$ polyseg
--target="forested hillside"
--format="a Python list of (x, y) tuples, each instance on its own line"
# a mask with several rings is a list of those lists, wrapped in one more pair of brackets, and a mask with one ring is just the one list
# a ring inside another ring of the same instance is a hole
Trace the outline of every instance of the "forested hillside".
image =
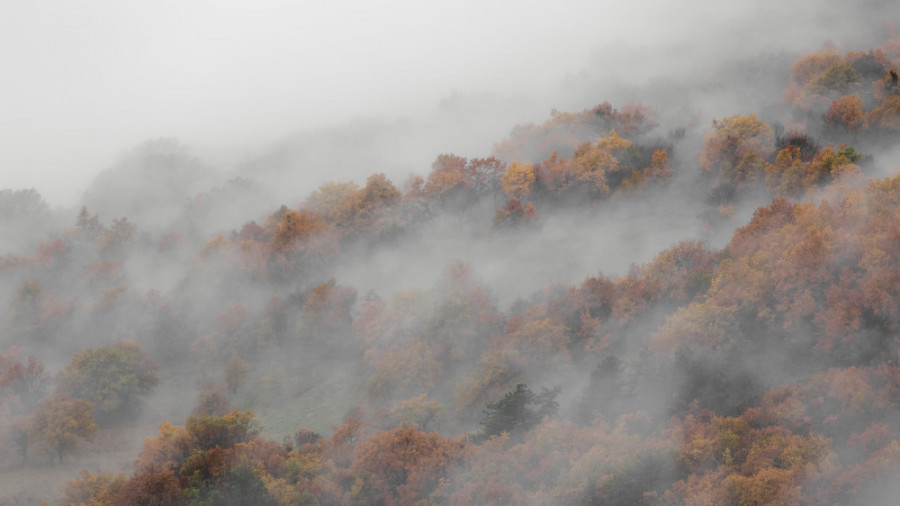
[[(382, 504), (891, 504), (900, 491), (900, 32), (881, 29), (877, 45), (757, 58), (750, 74), (778, 80), (775, 91), (721, 117), (702, 117), (677, 102), (608, 103), (602, 96), (581, 110), (552, 112), (542, 123), (517, 125), (489, 151), (474, 157), (435, 152), (432, 167), (394, 182), (376, 165), (364, 181), (333, 181), (276, 202), (253, 174), (278, 178), (280, 158), (260, 156), (223, 184), (209, 185), (210, 166), (177, 139), (155, 139), (140, 145), (94, 180), (76, 213), (50, 207), (34, 189), (0, 190), (0, 314), (0, 481), (0, 504)], [(732, 80), (711, 78), (707, 86), (727, 86)]]

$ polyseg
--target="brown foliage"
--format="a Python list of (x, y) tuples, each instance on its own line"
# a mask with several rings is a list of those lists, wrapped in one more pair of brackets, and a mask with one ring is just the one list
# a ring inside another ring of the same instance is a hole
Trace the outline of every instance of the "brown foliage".
[(855, 132), (863, 124), (864, 114), (862, 101), (858, 95), (848, 95), (833, 101), (826, 116), (829, 123), (833, 126), (840, 125), (848, 132)]
[(634, 103), (626, 105), (621, 111), (615, 109), (608, 103), (604, 103), (578, 113), (559, 113), (554, 110), (549, 120), (540, 125), (530, 124), (516, 126), (508, 138), (495, 146), (494, 155), (505, 161), (519, 160), (528, 163), (538, 162), (549, 157), (554, 151), (565, 157), (569, 157), (582, 143), (601, 137), (613, 129), (628, 135), (640, 135), (658, 126), (656, 115), (649, 107)]
[(135, 504), (160, 506), (167, 505), (178, 506), (176, 505), (188, 504), (178, 478), (172, 469), (154, 464), (139, 470), (127, 481), (119, 492), (113, 496), (113, 504)]
[(111, 472), (93, 474), (83, 469), (79, 474), (77, 479), (67, 482), (63, 487), (63, 496), (59, 503), (60, 505), (71, 506), (91, 505), (98, 506), (115, 506), (122, 503), (117, 501), (124, 498), (120, 495), (126, 480), (123, 474), (115, 474)]
[(521, 201), (515, 198), (510, 198), (505, 205), (496, 211), (493, 221), (493, 227), (496, 229), (511, 228), (530, 223), (534, 223), (537, 218), (536, 210), (531, 202), (524, 206)]
[(29, 421), (28, 438), (46, 444), (49, 451), (57, 455), (61, 464), (65, 455), (71, 453), (76, 449), (78, 440), (83, 438), (91, 440), (97, 432), (97, 426), (91, 416), (94, 405), (84, 400), (76, 399), (63, 395), (55, 395), (45, 399), (31, 415)]
[(323, 226), (317, 215), (306, 211), (300, 211), (286, 210), (281, 216), (279, 221), (269, 242), (270, 247), (277, 253), (287, 253), (299, 242), (316, 234)]
[(701, 167), (703, 171), (715, 175), (719, 187), (740, 188), (762, 179), (765, 163), (776, 149), (773, 128), (752, 114), (745, 116), (738, 115), (727, 117), (720, 121), (713, 120), (713, 129), (706, 135), (700, 155)]
[[(365, 470), (362, 485), (358, 491), (359, 497), (389, 505), (394, 504), (411, 504), (428, 498), (450, 467), (462, 457), (463, 442), (446, 439), (436, 433), (425, 433), (413, 426), (378, 433), (357, 448), (357, 457), (353, 466), (356, 473)], [(355, 489), (351, 498), (358, 493)]]

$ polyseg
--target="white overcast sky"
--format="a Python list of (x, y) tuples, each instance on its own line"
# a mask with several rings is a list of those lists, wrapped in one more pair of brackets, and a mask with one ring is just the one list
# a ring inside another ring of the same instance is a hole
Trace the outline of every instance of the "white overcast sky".
[[(52, 205), (73, 205), (94, 174), (111, 164), (120, 152), (151, 137), (174, 136), (191, 145), (260, 147), (294, 130), (337, 125), (356, 117), (425, 115), (452, 92), (538, 93), (585, 69), (597, 73), (590, 65), (599, 49), (615, 42), (650, 47), (701, 36), (715, 27), (740, 27), (743, 21), (781, 9), (783, 2), (691, 2), (648, 2), (491, 0), (417, 1), (285, 1), (265, 0), (241, 1), (0, 0), (0, 188), (36, 187)], [(736, 41), (723, 41), (723, 47), (735, 47)], [(788, 27), (786, 19), (775, 27)]]

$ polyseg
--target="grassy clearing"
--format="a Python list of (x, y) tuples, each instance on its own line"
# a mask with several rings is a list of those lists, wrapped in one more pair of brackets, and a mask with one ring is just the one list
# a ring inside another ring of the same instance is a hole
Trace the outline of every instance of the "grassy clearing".
[(256, 410), (256, 416), (262, 426), (262, 436), (269, 439), (280, 440), (286, 436), (292, 438), (296, 431), (302, 428), (310, 429), (326, 437), (331, 435), (333, 426), (340, 424), (352, 408), (361, 404), (365, 395), (365, 383), (356, 378), (354, 374), (328, 376), (316, 384), (281, 403)]

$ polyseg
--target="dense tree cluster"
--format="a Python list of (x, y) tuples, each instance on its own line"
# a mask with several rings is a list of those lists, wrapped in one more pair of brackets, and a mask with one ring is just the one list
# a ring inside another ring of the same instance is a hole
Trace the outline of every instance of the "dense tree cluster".
[[(191, 198), (174, 226), (143, 227), (126, 214), (146, 215), (146, 206), (104, 189), (124, 174), (151, 174), (155, 191), (183, 191), (205, 168), (174, 140), (145, 143), (90, 190), (87, 204), (122, 209), (126, 216), (99, 216), (86, 208), (26, 252), (9, 252), (0, 257), (0, 443), (1, 471), (77, 462), (85, 442), (131, 428), (159, 388), (186, 404), (183, 427), (159, 420), (158, 436), (147, 438), (129, 473), (83, 472), (63, 487), (61, 504), (874, 504), (891, 495), (900, 467), (900, 179), (889, 153), (900, 131), (900, 38), (872, 50), (841, 53), (831, 49), (796, 58), (773, 113), (746, 110), (656, 138), (657, 111), (635, 103), (616, 109), (607, 103), (576, 113), (556, 113), (544, 124), (519, 126), (485, 159), (439, 154), (428, 171), (398, 187), (381, 172), (357, 182), (328, 182), (290, 206), (274, 204), (233, 231), (203, 228), (214, 200), (253, 191), (253, 184), (234, 180), (220, 191)], [(589, 215), (626, 223), (617, 205), (670, 205), (677, 190), (699, 204), (698, 231), (617, 275), (591, 274), (578, 283), (553, 283), (501, 305), (492, 285), (478, 276), (492, 267), (451, 260), (427, 287), (398, 280), (395, 291), (365, 290), (341, 278), (354, 268), (377, 270), (391, 244), (461, 233), (477, 244), (500, 243), (509, 256), (529, 254), (526, 245), (549, 224)], [(0, 215), (4, 223), (44, 223), (52, 213), (35, 190), (1, 190)], [(167, 281), (154, 288), (137, 273), (150, 271)], [(751, 218), (740, 218), (740, 208), (755, 208)], [(715, 235), (730, 237), (711, 247)]]

